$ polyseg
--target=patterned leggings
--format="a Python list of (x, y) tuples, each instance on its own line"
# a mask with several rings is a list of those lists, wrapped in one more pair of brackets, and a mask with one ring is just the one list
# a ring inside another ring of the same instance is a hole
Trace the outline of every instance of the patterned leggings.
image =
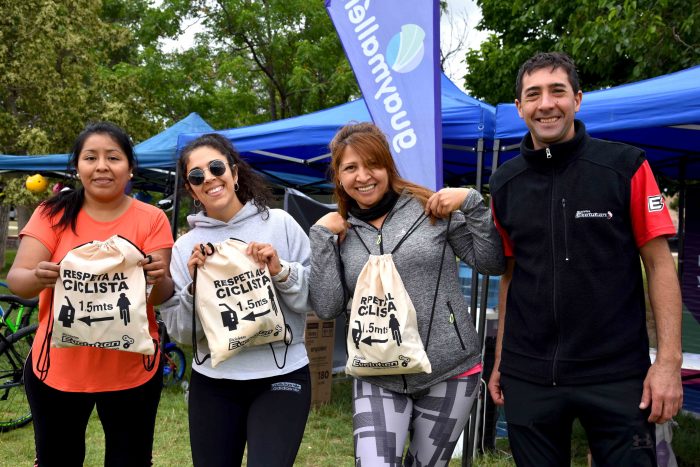
[(353, 416), (354, 444), (357, 467), (380, 466), (401, 467), (406, 437), (410, 429), (410, 441), (403, 466), (446, 466), (469, 416), (470, 409), (478, 392), (479, 373), (462, 378), (448, 380), (432, 386), (427, 394), (415, 399), (410, 396), (389, 391), (364, 381), (353, 380)]

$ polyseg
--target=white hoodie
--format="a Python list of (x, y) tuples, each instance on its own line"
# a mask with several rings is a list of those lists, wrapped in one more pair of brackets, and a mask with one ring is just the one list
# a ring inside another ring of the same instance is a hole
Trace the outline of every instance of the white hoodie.
[[(209, 358), (201, 365), (193, 364), (193, 370), (212, 378), (241, 380), (258, 379), (289, 373), (309, 363), (304, 344), (305, 314), (311, 310), (308, 300), (308, 281), (310, 261), (310, 249), (308, 237), (295, 220), (283, 210), (273, 209), (260, 213), (255, 205), (249, 202), (229, 221), (225, 222), (208, 217), (202, 212), (187, 217), (191, 230), (177, 239), (173, 248), (170, 268), (175, 288), (175, 294), (159, 308), (170, 337), (183, 344), (192, 345), (192, 326), (193, 296), (187, 291), (192, 280), (186, 266), (195, 245), (208, 242), (215, 243), (234, 238), (247, 242), (255, 241), (271, 244), (276, 250), (280, 259), (290, 265), (290, 274), (285, 282), (273, 280), (287, 324), (291, 327), (293, 339), (288, 349), (284, 367), (280, 370), (274, 360), (283, 365), (286, 345), (282, 342), (273, 343), (275, 356), (269, 345), (252, 346), (213, 368)], [(198, 319), (196, 323), (197, 346), (200, 360), (209, 352), (207, 342)]]

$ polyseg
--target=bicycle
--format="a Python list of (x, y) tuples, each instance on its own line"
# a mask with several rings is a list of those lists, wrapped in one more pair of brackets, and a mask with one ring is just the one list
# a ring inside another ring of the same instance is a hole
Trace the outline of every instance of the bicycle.
[(25, 425), (31, 421), (32, 417), (24, 387), (23, 376), (23, 367), (31, 349), (38, 324), (32, 322), (32, 318), (38, 306), (38, 298), (26, 299), (14, 295), (0, 294), (0, 432), (8, 431)]
[(161, 351), (165, 359), (163, 367), (163, 387), (173, 386), (177, 384), (183, 384), (183, 380), (186, 369), (186, 360), (184, 352), (174, 342), (170, 341), (167, 331), (163, 322), (159, 320), (158, 322), (161, 346)]

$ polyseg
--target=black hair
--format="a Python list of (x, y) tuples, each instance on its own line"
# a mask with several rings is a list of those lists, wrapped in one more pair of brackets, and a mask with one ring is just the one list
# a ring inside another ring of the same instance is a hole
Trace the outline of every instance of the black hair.
[(580, 84), (574, 61), (565, 53), (561, 52), (547, 52), (536, 54), (521, 65), (516, 78), (516, 98), (521, 100), (522, 85), (524, 74), (530, 74), (535, 71), (544, 68), (549, 68), (553, 71), (558, 68), (562, 68), (567, 73), (569, 81), (575, 94), (580, 90)]
[(238, 189), (235, 193), (242, 205), (252, 200), (259, 212), (266, 212), (272, 196), (271, 192), (264, 179), (252, 169), (250, 165), (246, 162), (228, 139), (218, 134), (212, 133), (203, 135), (187, 144), (183, 149), (178, 161), (180, 172), (184, 180), (184, 185), (189, 191), (190, 185), (187, 179), (187, 166), (191, 153), (196, 149), (202, 147), (210, 147), (225, 156), (230, 166), (236, 168), (238, 175)]
[[(88, 124), (75, 140), (68, 163), (69, 172), (77, 170), (78, 160), (86, 140), (94, 134), (105, 134), (112, 138), (118, 145), (127, 158), (130, 169), (134, 170), (137, 166), (133, 145), (129, 136), (123, 129), (112, 123), (103, 121)], [(85, 199), (84, 188), (81, 186), (75, 189), (62, 191), (42, 203), (45, 212), (50, 218), (61, 213), (61, 217), (53, 227), (63, 230), (69, 226), (76, 233), (77, 218)]]

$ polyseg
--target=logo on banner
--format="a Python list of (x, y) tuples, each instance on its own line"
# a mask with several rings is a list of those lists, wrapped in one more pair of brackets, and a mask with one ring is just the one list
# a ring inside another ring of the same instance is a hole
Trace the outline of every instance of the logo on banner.
[(365, 19), (369, 2), (365, 5), (357, 4), (359, 0), (352, 0), (345, 5), (350, 22), (357, 25), (354, 29), (359, 46), (362, 52), (367, 59), (367, 64), (371, 69), (376, 91), (373, 97), (375, 101), (381, 102), (384, 110), (390, 117), (391, 128), (396, 132), (391, 138), (392, 147), (397, 155), (404, 149), (409, 149), (415, 146), (417, 142), (417, 136), (411, 122), (398, 89), (389, 70), (406, 73), (414, 69), (419, 65), (424, 53), (423, 40), (426, 33), (418, 26), (411, 24), (402, 25), (401, 32), (393, 37), (386, 48), (386, 56), (381, 53), (382, 48), (376, 33), (380, 28), (375, 16), (371, 16)]
[(401, 27), (401, 32), (395, 35), (390, 41), (387, 48), (386, 55), (387, 60), (393, 70), (399, 73), (407, 73), (418, 67), (424, 57), (425, 51), (424, 45), (425, 33), (423, 29), (417, 25), (413, 24), (406, 24)]
[(324, 0), (354, 72), (372, 120), (386, 135), (392, 154), (403, 177), (415, 182), (432, 187), (441, 186), (442, 145), (439, 138), (441, 122), (438, 67), (437, 69), (439, 2), (422, 0)]

